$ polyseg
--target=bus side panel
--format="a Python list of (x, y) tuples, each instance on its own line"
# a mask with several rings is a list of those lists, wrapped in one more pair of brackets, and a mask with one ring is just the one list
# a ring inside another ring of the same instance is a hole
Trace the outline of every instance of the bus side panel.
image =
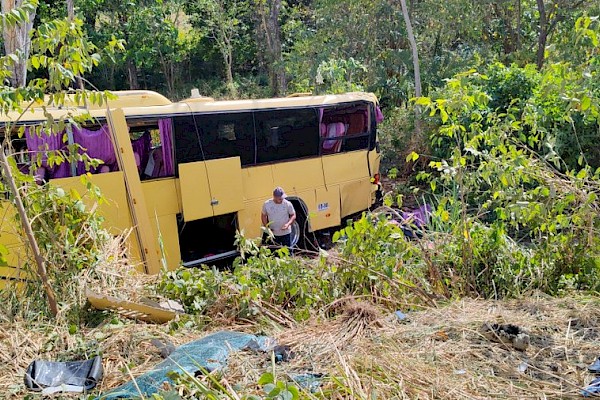
[[(297, 194), (306, 190), (324, 186), (325, 184), (322, 169), (323, 166), (320, 158), (312, 158), (314, 159), (300, 160), (280, 163), (272, 165), (274, 184), (276, 186), (282, 186), (288, 195)], [(269, 198), (271, 196), (273, 188), (264, 194)]]
[(370, 178), (364, 178), (359, 180), (343, 184), (340, 186), (341, 206), (341, 216), (344, 217), (368, 209), (372, 203), (372, 199), (371, 190), (373, 185), (371, 183)]
[(13, 205), (3, 200), (0, 204), (0, 216), (1, 222), (0, 243), (7, 248), (8, 252), (6, 256), (7, 266), (0, 267), (0, 290), (13, 279), (22, 279), (27, 277), (25, 271), (20, 268), (24, 265), (25, 250), (20, 227), (15, 219), (16, 214), (16, 210)]
[(155, 220), (156, 215), (161, 216), (172, 214), (176, 214), (181, 213), (176, 186), (175, 179), (162, 179), (160, 180), (146, 181), (142, 182), (142, 186), (146, 200), (148, 213), (151, 220)]
[(142, 182), (142, 185), (146, 201), (150, 222), (152, 226), (157, 249), (160, 249), (159, 238), (159, 230), (160, 232), (168, 268), (170, 270), (177, 268), (181, 262), (176, 215), (181, 212), (175, 179), (162, 179), (158, 180)]
[(256, 238), (261, 236), (261, 228), (262, 224), (261, 219), (261, 211), (264, 200), (255, 200), (250, 202), (246, 202), (244, 208), (238, 212), (238, 224), (239, 230), (243, 231), (245, 238)]
[(160, 245), (159, 240), (162, 240), (164, 251), (164, 256), (166, 260), (168, 270), (173, 270), (179, 267), (181, 261), (179, 237), (178, 232), (176, 214), (170, 214), (151, 218), (151, 223), (153, 230), (153, 234), (157, 241), (157, 247), (160, 252)]
[[(114, 234), (118, 234), (132, 226), (131, 218), (126, 193), (123, 175), (121, 171), (91, 175), (89, 177), (90, 182), (98, 187), (102, 196), (106, 199), (106, 202), (98, 205), (98, 211), (105, 219), (105, 228)], [(84, 202), (89, 209), (98, 202), (89, 194), (85, 185), (81, 181), (81, 177), (69, 177), (67, 178), (54, 179), (50, 181), (51, 185), (65, 189), (67, 191), (74, 189), (81, 195)]]
[(307, 216), (311, 222), (311, 230), (314, 230), (314, 227), (312, 225), (312, 218), (315, 214), (316, 209), (317, 207), (315, 189), (306, 190), (299, 192), (295, 193), (291, 193), (287, 192), (286, 195), (293, 199), (294, 197), (300, 200), (306, 206), (306, 210), (299, 209), (295, 209), (296, 213), (303, 212), (307, 212), (308, 214)]
[(12, 284), (17, 283), (17, 287), (21, 287), (23, 281), (27, 278), (27, 274), (22, 270), (12, 267), (0, 267), (0, 290), (5, 288)]
[(211, 204), (211, 199), (209, 191), (208, 176), (205, 163), (203, 161), (179, 164), (179, 181), (181, 197), (183, 216), (185, 221), (191, 221), (213, 216), (213, 210)]
[(325, 156), (322, 157), (325, 179), (325, 183), (328, 185), (333, 185), (346, 182), (350, 182), (360, 180), (366, 178), (370, 178), (368, 168), (366, 151), (357, 151), (355, 152), (351, 152)]
[(263, 202), (272, 196), (272, 192), (274, 187), (273, 171), (271, 165), (263, 165), (265, 166), (250, 167), (242, 169), (242, 180), (244, 200), (261, 200)]
[[(373, 150), (369, 152), (369, 161), (370, 165), (371, 177), (375, 177), (375, 174), (380, 174), (381, 154)], [(371, 189), (372, 200), (372, 204), (374, 204), (377, 196), (376, 193), (379, 188), (375, 183)]]
[(326, 188), (316, 188), (315, 193), (316, 198), (315, 207), (311, 209), (310, 217), (311, 227), (313, 231), (340, 225), (341, 220), (340, 211), (340, 195), (339, 186), (330, 186)]
[[(91, 175), (88, 179), (99, 188), (101, 194), (106, 201), (98, 205), (98, 213), (105, 218), (103, 226), (113, 235), (121, 234), (125, 231), (132, 228), (132, 222), (129, 205), (127, 198), (123, 172), (121, 171)], [(49, 183), (67, 190), (74, 189), (81, 195), (87, 207), (90, 208), (98, 202), (92, 196), (88, 194), (88, 190), (85, 185), (81, 182), (81, 177), (68, 177), (70, 178), (53, 179)], [(136, 262), (140, 261), (141, 257), (139, 247), (133, 235), (129, 235), (128, 244), (130, 248), (130, 253)]]
[(373, 176), (381, 171), (380, 171), (381, 154), (373, 150), (368, 153), (371, 176)]

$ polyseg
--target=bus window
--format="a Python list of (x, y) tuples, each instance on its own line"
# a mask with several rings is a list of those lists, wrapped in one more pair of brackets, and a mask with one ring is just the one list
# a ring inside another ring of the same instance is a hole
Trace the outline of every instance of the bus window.
[(142, 180), (174, 176), (172, 145), (172, 120), (169, 118), (155, 120), (145, 120), (129, 121), (130, 137), (136, 163)]
[(203, 161), (204, 158), (198, 137), (198, 133), (196, 129), (196, 124), (193, 116), (178, 116), (173, 118), (175, 157), (176, 164), (188, 163), (190, 162)]
[(239, 156), (241, 161), (242, 166), (255, 164), (254, 127), (254, 123), (252, 113), (246, 112), (247, 113), (209, 114), (196, 116), (196, 122), (201, 133), (200, 137), (206, 160)]
[(368, 149), (372, 132), (370, 121), (370, 117), (368, 104), (364, 103), (354, 103), (350, 104), (339, 105), (335, 107), (324, 108), (319, 111), (320, 119), (321, 149), (321, 154), (325, 155), (343, 152)]
[(257, 163), (262, 163), (315, 156), (319, 155), (319, 125), (316, 110), (312, 109), (299, 109), (259, 111), (255, 112), (256, 126), (257, 158)]

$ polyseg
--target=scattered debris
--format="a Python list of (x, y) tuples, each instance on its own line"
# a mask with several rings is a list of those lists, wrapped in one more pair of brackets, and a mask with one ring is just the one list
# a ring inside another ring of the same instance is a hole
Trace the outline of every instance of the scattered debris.
[(428, 204), (424, 205), (414, 209), (409, 209), (402, 211), (386, 206), (381, 206), (372, 211), (375, 214), (382, 214), (386, 216), (391, 224), (399, 226), (402, 230), (405, 236), (410, 239), (421, 238), (423, 235), (423, 231), (430, 221), (431, 217), (432, 207)]
[(443, 330), (437, 330), (432, 336), (433, 339), (439, 341), (448, 341), (449, 339), (449, 337), (447, 333)]
[(508, 344), (520, 351), (525, 351), (530, 343), (530, 338), (528, 334), (523, 331), (520, 327), (510, 324), (496, 324), (484, 323), (480, 329), (480, 333), (490, 341)]
[(275, 361), (275, 362), (279, 363), (280, 362), (287, 362), (294, 358), (295, 354), (288, 345), (278, 345), (273, 348), (273, 350)]
[(596, 376), (588, 386), (583, 389), (582, 390), (581, 394), (585, 397), (591, 396), (591, 395), (595, 396), (600, 395), (600, 376)]
[(521, 362), (518, 366), (518, 371), (522, 373), (526, 372), (528, 368), (528, 364), (525, 362)]
[(395, 311), (394, 315), (397, 317), (398, 321), (403, 321), (407, 319), (408, 317), (407, 315), (402, 312), (398, 310), (396, 311)]
[(588, 370), (590, 373), (599, 374), (600, 374), (600, 357), (598, 357), (589, 367), (588, 365)]
[(402, 229), (406, 237), (411, 238), (421, 237), (425, 226), (429, 224), (432, 208), (428, 203), (413, 210), (407, 210), (402, 212), (401, 217)]
[(198, 340), (193, 341), (178, 347), (166, 359), (144, 374), (136, 378), (134, 382), (129, 382), (98, 397), (98, 400), (107, 400), (125, 398), (130, 398), (136, 396), (150, 396), (160, 390), (165, 382), (173, 383), (168, 375), (173, 372), (194, 375), (198, 373), (209, 372), (222, 369), (226, 364), (230, 352), (247, 349), (249, 343), (251, 348), (255, 348), (257, 343), (262, 344), (261, 350), (266, 352), (267, 337), (259, 336), (238, 332), (219, 331)]
[[(86, 296), (92, 306), (97, 309), (102, 310), (112, 310), (127, 318), (139, 320), (147, 322), (164, 323), (174, 319), (181, 312), (170, 308), (163, 308), (160, 304), (147, 299), (140, 300), (140, 302), (135, 302), (116, 298), (112, 296), (99, 294), (87, 288)], [(171, 302), (167, 306), (172, 307)]]
[(158, 348), (162, 358), (166, 358), (177, 348), (169, 341), (164, 341), (164, 342), (158, 339), (155, 338), (151, 340), (151, 342), (154, 346)]
[[(289, 328), (273, 323), (273, 330), (262, 324), (224, 320), (209, 328), (231, 331), (246, 330), (268, 335), (268, 353), (278, 344), (289, 347), (294, 356), (286, 362), (273, 363), (260, 348), (259, 341), (255, 341), (256, 351), (233, 351), (228, 354), (226, 366), (217, 375), (223, 384), (231, 384), (230, 394), (243, 398), (248, 395), (264, 396), (264, 391), (256, 385), (263, 373), (275, 370), (278, 380), (289, 380), (311, 374), (321, 390), (330, 397), (376, 398), (432, 398), (432, 393), (444, 393), (446, 399), (489, 398), (491, 384), (494, 398), (583, 398), (582, 394), (591, 398), (600, 394), (590, 370), (598, 351), (600, 332), (600, 301), (595, 297), (573, 295), (559, 298), (533, 293), (525, 298), (499, 301), (464, 298), (429, 308), (420, 308), (404, 303), (390, 305), (374, 304), (355, 300), (326, 311), (327, 318), (322, 314)], [(49, 338), (48, 329), (23, 320), (0, 320), (0, 397), (22, 399), (29, 393), (23, 382), (24, 371), (32, 360), (41, 358), (66, 360), (73, 356), (72, 350), (93, 345), (103, 354), (103, 377), (93, 394), (106, 393), (155, 369), (163, 360), (150, 340), (155, 337), (163, 342), (172, 341), (176, 348), (208, 334), (196, 326), (181, 324), (173, 331), (171, 324), (149, 324), (113, 319), (97, 327), (80, 327), (82, 335), (70, 333), (61, 326), (53, 327), (53, 337)], [(484, 339), (479, 330), (484, 321), (513, 324), (527, 329), (530, 343), (526, 354)], [(394, 311), (410, 308), (410, 323), (399, 323)], [(433, 332), (444, 331), (450, 340), (432, 340)], [(252, 339), (245, 348), (252, 348)], [(206, 381), (210, 377), (197, 377)]]
[(61, 362), (34, 360), (28, 367), (25, 374), (24, 380), (26, 387), (33, 391), (40, 391), (45, 395), (61, 392), (86, 392), (94, 388), (102, 378), (103, 372), (101, 356), (97, 356), (92, 359), (79, 361)]

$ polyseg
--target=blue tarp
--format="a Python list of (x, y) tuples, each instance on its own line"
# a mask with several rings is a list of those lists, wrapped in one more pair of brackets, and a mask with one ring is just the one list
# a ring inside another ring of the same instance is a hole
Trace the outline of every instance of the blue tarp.
[(270, 338), (263, 336), (257, 336), (239, 332), (221, 331), (207, 336), (201, 339), (182, 345), (172, 352), (167, 359), (160, 363), (152, 370), (135, 379), (135, 383), (129, 382), (97, 397), (96, 400), (108, 400), (125, 398), (129, 399), (144, 396), (149, 396), (159, 391), (163, 382), (173, 382), (167, 376), (168, 372), (188, 373), (192, 375), (205, 368), (209, 372), (223, 368), (226, 364), (229, 353), (233, 351), (248, 349), (256, 351), (268, 351), (273, 342)]

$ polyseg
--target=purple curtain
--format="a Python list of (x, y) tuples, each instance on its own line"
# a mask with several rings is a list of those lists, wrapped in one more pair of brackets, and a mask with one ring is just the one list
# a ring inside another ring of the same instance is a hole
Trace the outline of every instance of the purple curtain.
[(28, 150), (32, 153), (31, 158), (35, 161), (37, 157), (37, 153), (42, 152), (42, 166), (38, 170), (41, 179), (60, 178), (70, 176), (69, 166), (69, 162), (63, 162), (59, 165), (54, 164), (52, 167), (48, 166), (47, 159), (47, 152), (49, 151), (66, 150), (66, 143), (63, 142), (64, 132), (54, 133), (49, 134), (43, 130), (39, 135), (35, 133), (35, 129), (30, 129), (30, 127), (25, 127), (25, 137)]
[(142, 171), (147, 164), (150, 156), (151, 146), (151, 137), (150, 133), (147, 129), (139, 138), (131, 141), (132, 146), (134, 153), (139, 156), (139, 160), (138, 171)]
[[(72, 126), (72, 129), (74, 142), (80, 145), (90, 157), (102, 160), (107, 167), (112, 171), (118, 170), (118, 166), (114, 149), (111, 139), (110, 133), (107, 125), (105, 124), (97, 130), (90, 130), (82, 127)], [(85, 166), (83, 162), (79, 162), (77, 168), (77, 172), (79, 175), (85, 173)], [(94, 168), (91, 173), (97, 172)], [(102, 168), (101, 164), (98, 168)]]
[(383, 113), (382, 112), (379, 106), (377, 106), (376, 109), (376, 121), (377, 123), (381, 123), (384, 119)]
[(171, 119), (159, 119), (158, 123), (159, 125), (159, 129), (162, 146), (162, 151), (164, 166), (164, 176), (170, 176), (174, 175), (173, 151), (172, 142), (172, 123)]

